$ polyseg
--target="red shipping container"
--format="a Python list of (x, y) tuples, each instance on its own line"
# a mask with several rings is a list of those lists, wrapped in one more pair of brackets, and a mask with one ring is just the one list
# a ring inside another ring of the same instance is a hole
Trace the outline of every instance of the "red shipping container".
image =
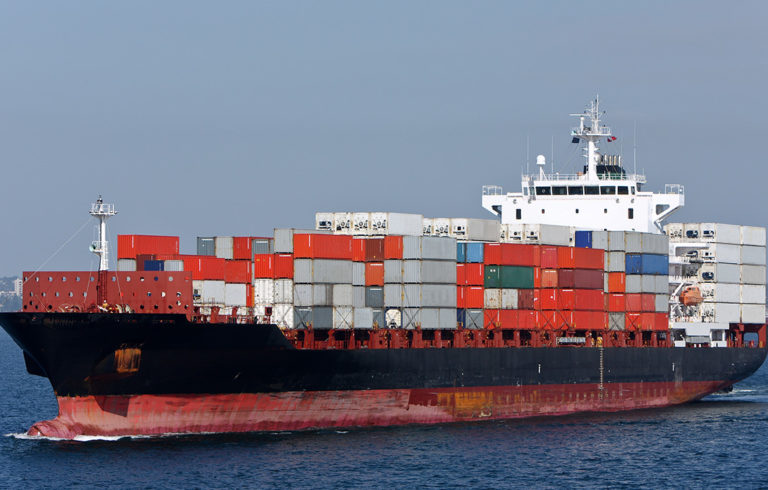
[(642, 312), (644, 313), (640, 313), (639, 319), (639, 323), (638, 328), (643, 331), (651, 331), (655, 329), (656, 315), (655, 313)]
[(597, 289), (602, 290), (604, 287), (604, 274), (602, 270), (578, 269), (574, 269), (573, 289)]
[(389, 235), (384, 238), (384, 257), (386, 260), (393, 259), (403, 259), (403, 236)]
[(226, 264), (225, 281), (229, 283), (250, 284), (253, 279), (251, 266), (252, 262), (245, 260), (226, 260)]
[(540, 261), (541, 267), (553, 269), (558, 268), (558, 246), (540, 246)]
[(558, 269), (558, 288), (567, 288), (571, 289), (574, 288), (574, 269)]
[(118, 249), (117, 253), (118, 259), (129, 258), (136, 258), (137, 255), (148, 254), (179, 254), (179, 237), (174, 236), (136, 235), (118, 235)]
[(557, 297), (557, 309), (563, 311), (570, 311), (574, 310), (575, 306), (575, 293), (573, 289), (559, 289)]
[(543, 270), (539, 267), (533, 267), (533, 276), (534, 288), (537, 289), (542, 287), (542, 275), (541, 270)]
[(467, 286), (463, 288), (464, 290), (464, 300), (465, 308), (476, 309), (482, 309), (484, 306), (484, 288), (481, 286)]
[(466, 285), (475, 286), (484, 286), (484, 265), (481, 263), (467, 263), (464, 270), (465, 274), (465, 278)]
[(352, 251), (352, 237), (343, 235), (302, 234), (294, 234), (294, 254), (295, 258), (308, 258), (331, 259), (352, 260), (353, 256)]
[(136, 256), (136, 271), (145, 271), (145, 261), (150, 260), (158, 260), (155, 255), (151, 254), (140, 254)]
[(518, 324), (518, 310), (499, 310), (499, 323), (502, 328), (509, 329), (516, 328)]
[(272, 254), (255, 254), (253, 257), (253, 264), (254, 278), (261, 279), (270, 279), (275, 277), (275, 256)]
[(384, 266), (383, 262), (369, 262), (365, 264), (365, 278), (366, 286), (384, 286)]
[(210, 256), (182, 255), (181, 259), (184, 263), (184, 270), (192, 273), (192, 280), (225, 280), (226, 270), (226, 260), (219, 258)]
[(587, 311), (604, 311), (605, 307), (605, 301), (602, 290), (590, 289), (574, 289), (575, 306), (574, 310)]
[(602, 311), (574, 311), (572, 316), (573, 320), (572, 325), (574, 329), (581, 330), (603, 330), (607, 328), (608, 320), (607, 313)]
[(246, 288), (246, 306), (250, 308), (254, 307), (254, 289), (252, 285), (248, 285)]
[(500, 310), (496, 309), (484, 309), (484, 325), (486, 329), (494, 329), (498, 325), (499, 319), (499, 314)]
[(462, 286), (466, 285), (466, 277), (465, 268), (466, 264), (462, 263), (457, 263), (456, 267), (457, 267), (456, 283), (458, 286)]
[(365, 258), (366, 262), (372, 262), (381, 261), (385, 260), (385, 247), (384, 238), (372, 238), (364, 240), (365, 246)]
[(609, 272), (608, 275), (608, 293), (625, 293), (625, 282), (626, 274), (623, 272)]
[(640, 319), (641, 313), (629, 312), (625, 314), (625, 330), (631, 330), (640, 328), (641, 323)]
[(465, 287), (459, 286), (457, 286), (457, 293), (456, 295), (457, 299), (457, 303), (456, 307), (459, 309), (463, 309), (466, 308), (465, 303)]
[(502, 259), (501, 243), (486, 243), (484, 246), (484, 264), (491, 265), (501, 265)]
[(522, 329), (530, 330), (536, 328), (538, 312), (531, 310), (508, 310), (511, 311), (517, 311), (517, 328)]
[(625, 301), (626, 311), (631, 312), (638, 312), (638, 313), (642, 311), (642, 295), (639, 293), (629, 293), (625, 295)]
[(233, 259), (246, 260), (251, 260), (252, 252), (252, 237), (233, 237)]
[(516, 244), (507, 243), (493, 244), (494, 245), (500, 245), (501, 255), (501, 265), (534, 266), (538, 265), (540, 263), (539, 254), (539, 247), (535, 245)]
[(558, 273), (557, 269), (541, 269), (541, 288), (558, 288)]
[(604, 252), (602, 249), (582, 248), (573, 248), (575, 261), (575, 268), (582, 269), (594, 269), (603, 270), (604, 266)]
[(547, 330), (561, 330), (569, 328), (572, 322), (572, 316), (573, 312), (567, 311), (541, 311), (538, 316), (538, 325), (540, 329)]
[(574, 247), (564, 247), (560, 246), (562, 247), (558, 247), (558, 267), (561, 268), (574, 269), (576, 266)]
[(646, 312), (655, 312), (655, 294), (641, 294), (641, 310), (639, 311)]
[(275, 254), (274, 261), (274, 278), (279, 279), (293, 279), (294, 271), (293, 259), (294, 260), (293, 254)]
[(352, 257), (353, 261), (361, 262), (365, 262), (365, 239), (353, 238), (352, 241)]
[(625, 296), (623, 293), (608, 293), (607, 296), (607, 310), (610, 312), (622, 312), (626, 311), (626, 307)]
[(181, 260), (180, 255), (178, 254), (155, 254), (151, 256), (155, 258), (151, 259), (149, 260)]
[(542, 289), (538, 290), (539, 295), (539, 305), (541, 310), (553, 310), (557, 309), (557, 303), (558, 289)]
[(518, 289), (518, 309), (525, 310), (534, 310), (534, 289)]
[(655, 318), (654, 325), (654, 330), (659, 331), (667, 331), (669, 328), (669, 318), (668, 313), (662, 313), (658, 312), (654, 314)]

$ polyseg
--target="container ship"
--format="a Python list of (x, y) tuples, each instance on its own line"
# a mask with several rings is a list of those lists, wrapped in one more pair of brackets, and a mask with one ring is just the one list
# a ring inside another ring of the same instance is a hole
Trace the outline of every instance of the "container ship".
[(684, 204), (684, 187), (669, 184), (659, 193), (645, 191), (645, 176), (626, 172), (620, 157), (599, 151), (614, 140), (595, 99), (580, 115), (569, 137), (585, 151), (584, 169), (573, 175), (547, 173), (545, 157), (537, 157), (538, 173), (523, 175), (521, 192), (504, 192), (500, 186), (484, 186), (481, 201), (494, 219), (438, 218), (391, 212), (317, 212), (314, 229), (277, 228), (270, 237), (236, 236), (198, 237), (196, 254), (181, 254), (178, 236), (117, 235), (117, 271), (110, 270), (106, 223), (117, 211), (99, 197), (89, 212), (99, 223), (99, 237), (89, 248), (100, 257), (98, 271), (25, 271), (21, 312), (0, 314), (0, 323), (21, 348), (28, 373), (48, 378), (59, 403), (58, 417), (32, 425), (28, 434), (58, 438), (318, 429), (445, 423), (661, 407), (688, 402), (729, 387), (755, 372), (766, 358), (766, 229), (716, 223), (666, 223), (667, 218)]

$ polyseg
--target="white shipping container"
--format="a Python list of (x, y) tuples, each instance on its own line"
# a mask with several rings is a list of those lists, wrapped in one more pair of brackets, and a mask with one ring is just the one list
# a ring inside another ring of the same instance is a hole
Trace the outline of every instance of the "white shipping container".
[(700, 223), (683, 223), (683, 236), (682, 241), (699, 241), (701, 238), (701, 228)]
[(420, 236), (403, 236), (403, 259), (409, 260), (412, 259), (421, 259), (422, 257), (421, 249), (422, 237)]
[(355, 286), (365, 286), (365, 262), (353, 262), (352, 269), (352, 284)]
[(752, 265), (766, 265), (766, 248), (762, 246), (757, 246), (745, 245), (740, 247), (741, 249), (741, 264)]
[(525, 231), (525, 225), (517, 223), (513, 223), (511, 224), (507, 224), (506, 240), (505, 241), (509, 243), (521, 243), (524, 241)]
[(432, 236), (449, 237), (451, 232), (451, 218), (433, 218), (433, 231)]
[(765, 304), (746, 304), (744, 305), (740, 305), (741, 319), (741, 323), (754, 324), (762, 324), (766, 322), (765, 308)]
[(384, 305), (387, 307), (391, 307), (400, 308), (403, 306), (402, 295), (402, 284), (384, 284)]
[(317, 212), (315, 215), (315, 226), (316, 230), (333, 231), (333, 213), (329, 212)]
[(423, 229), (423, 215), (398, 213), (376, 212), (371, 213), (370, 229), (372, 235), (394, 235), (421, 236)]
[(762, 227), (748, 226), (740, 226), (740, 242), (742, 245), (766, 247), (766, 228)]
[(293, 304), (275, 304), (272, 308), (272, 316), (270, 317), (270, 321), (282, 329), (289, 329), (294, 328), (294, 308)]
[(664, 230), (665, 234), (669, 237), (670, 241), (675, 242), (682, 241), (684, 232), (682, 223), (669, 223), (664, 226)]
[(448, 237), (422, 237), (422, 242), (421, 246), (422, 258), (426, 260), (447, 260), (455, 262), (457, 249), (455, 239)]
[(292, 279), (278, 279), (274, 281), (274, 303), (293, 303), (293, 297), (294, 285)]
[(423, 226), (423, 232), (422, 234), (426, 236), (430, 236), (433, 234), (434, 220), (431, 218), (423, 218), (422, 222)]
[(164, 260), (164, 271), (169, 272), (179, 272), (184, 271), (184, 265), (183, 260)]
[(348, 212), (334, 212), (333, 215), (333, 230), (332, 230), (334, 234), (343, 234), (347, 235), (351, 234), (352, 228), (352, 213)]
[(740, 281), (742, 284), (765, 285), (766, 283), (766, 266), (750, 265), (742, 265), (740, 268)]
[[(275, 303), (275, 281), (271, 279), (255, 279), (253, 284), (254, 292), (254, 304), (261, 306), (270, 306)], [(292, 298), (291, 301), (280, 301), (283, 303), (293, 303)]]
[(384, 282), (392, 284), (399, 283), (403, 283), (403, 261), (390, 259), (384, 261)]
[(739, 283), (739, 265), (733, 264), (709, 263), (704, 263), (699, 270), (698, 277), (701, 282)]
[(702, 303), (700, 309), (703, 322), (710, 323), (736, 323), (740, 322), (740, 305), (737, 303)]
[(233, 259), (233, 237), (229, 236), (218, 236), (214, 238), (215, 246), (215, 253), (216, 257), (220, 258), (229, 259)]
[(222, 305), (226, 304), (226, 287), (224, 281), (204, 280), (200, 282), (200, 300), (202, 303), (209, 304)]
[(417, 308), (422, 306), (421, 295), (421, 284), (405, 284), (402, 289), (403, 299), (402, 307), (407, 308)]
[(735, 225), (718, 223), (700, 223), (700, 239), (704, 241), (708, 241), (727, 244), (741, 244), (741, 230), (739, 225)]
[(457, 303), (457, 292), (455, 284), (453, 285), (431, 284), (423, 284), (421, 287), (422, 306), (427, 307), (455, 307)]
[(500, 226), (499, 221), (495, 220), (464, 218), (451, 218), (451, 236), (458, 240), (467, 241), (479, 241), (494, 242), (498, 241), (500, 234)]
[(295, 284), (294, 289), (294, 298), (293, 303), (298, 307), (310, 307), (314, 304), (313, 301), (313, 284)]
[(246, 300), (248, 284), (225, 283), (225, 306), (247, 306), (247, 300)]
[[(332, 304), (337, 307), (346, 306), (354, 306), (353, 286), (350, 284), (336, 284), (332, 286)], [(364, 305), (364, 296), (363, 298), (363, 307)], [(364, 288), (363, 293), (364, 295)]]
[(117, 271), (136, 271), (136, 259), (118, 259), (117, 264)]
[(699, 251), (700, 258), (706, 261), (721, 263), (738, 264), (741, 262), (741, 247), (737, 245), (721, 243), (711, 243), (708, 247)]
[(716, 283), (701, 283), (699, 287), (704, 302), (729, 303), (740, 303), (740, 284)]
[(501, 289), (493, 288), (488, 288), (484, 290), (484, 309), (501, 309), (502, 300), (501, 295)]
[(668, 312), (669, 308), (669, 294), (655, 294), (655, 312)]
[(402, 318), (401, 312), (399, 308), (388, 308), (385, 312), (385, 320), (387, 328), (400, 328), (401, 324), (401, 316)]
[(349, 329), (353, 328), (354, 316), (354, 312), (352, 306), (339, 306), (333, 308), (333, 329)]
[(740, 287), (740, 303), (745, 304), (765, 304), (766, 298), (766, 285), (754, 285), (742, 284)]
[(518, 289), (509, 289), (505, 288), (500, 290), (501, 292), (501, 309), (518, 309)]
[(373, 309), (364, 307), (356, 307), (353, 311), (353, 324), (355, 329), (371, 329), (373, 326)]
[(566, 226), (549, 225), (541, 224), (526, 224), (524, 227), (524, 242), (534, 244), (565, 246), (571, 246), (571, 232), (570, 227)]
[(354, 212), (352, 218), (352, 234), (357, 236), (361, 236), (370, 235), (370, 212)]
[(456, 261), (423, 260), (421, 263), (421, 281), (424, 283), (429, 283), (456, 284), (457, 276)]

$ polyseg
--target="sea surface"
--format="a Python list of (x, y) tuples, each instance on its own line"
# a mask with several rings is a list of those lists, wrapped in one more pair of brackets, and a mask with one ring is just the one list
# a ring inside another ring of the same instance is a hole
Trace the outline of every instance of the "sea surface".
[(666, 409), (441, 426), (310, 432), (75, 441), (55, 441), (22, 436), (31, 423), (56, 416), (55, 400), (47, 380), (26, 374), (22, 353), (3, 331), (0, 335), (0, 487), (107, 486), (141, 488), (191, 487), (332, 488), (476, 487), (481, 488), (527, 487), (538, 488), (579, 487), (659, 488), (768, 488), (768, 364), (728, 394), (713, 395), (699, 402)]

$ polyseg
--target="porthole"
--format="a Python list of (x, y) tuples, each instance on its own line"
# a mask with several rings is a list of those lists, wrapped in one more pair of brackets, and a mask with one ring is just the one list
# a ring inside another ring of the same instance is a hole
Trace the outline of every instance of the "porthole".
[(80, 282), (80, 277), (78, 276), (76, 276), (76, 282)]
[(152, 293), (148, 291), (147, 294), (148, 297), (151, 297)]
[(48, 277), (49, 282), (52, 282), (53, 281), (53, 277), (51, 276)]
[(66, 282), (67, 280), (66, 276), (62, 276), (62, 282)]
[(145, 279), (144, 276), (141, 276), (140, 278), (140, 282), (144, 282)]
[(45, 297), (46, 296), (46, 292), (42, 292), (41, 295), (41, 296)]
[(604, 213), (607, 214), (607, 208), (604, 208)]
[(158, 282), (157, 281), (159, 280), (159, 277), (158, 276), (154, 276), (154, 281)]
[(168, 276), (168, 281), (171, 282), (173, 281), (173, 276)]
[(68, 294), (69, 297), (73, 297), (74, 296), (73, 292), (70, 291)]
[(60, 293), (59, 292), (55, 292), (55, 297), (59, 297), (60, 295)]
[(125, 278), (126, 282), (130, 282), (131, 280), (131, 276), (126, 276)]

